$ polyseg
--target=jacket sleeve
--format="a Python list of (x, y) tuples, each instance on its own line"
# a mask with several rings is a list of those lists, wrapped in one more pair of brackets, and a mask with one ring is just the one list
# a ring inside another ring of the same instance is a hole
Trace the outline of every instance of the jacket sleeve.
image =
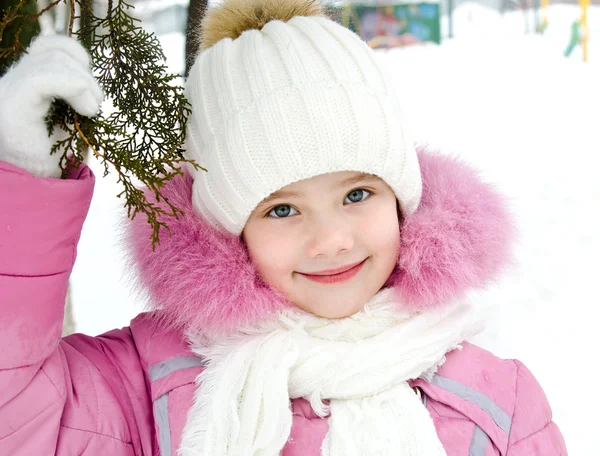
[[(94, 176), (85, 165), (74, 172), (70, 179), (47, 179), (34, 177), (26, 171), (0, 161), (0, 348), (0, 455), (65, 454), (82, 454), (85, 449), (94, 454), (141, 454), (139, 434), (132, 435), (137, 413), (146, 419), (148, 412), (143, 392), (135, 405), (124, 388), (123, 378), (130, 378), (129, 388), (145, 392), (143, 375), (133, 341), (127, 329), (96, 338), (76, 335), (61, 340), (64, 308), (69, 276), (76, 257), (76, 248), (93, 193)], [(125, 375), (126, 368), (135, 372)]]
[(567, 456), (567, 452), (564, 439), (558, 427), (553, 421), (551, 408), (543, 390), (531, 372), (520, 361), (515, 361), (517, 366), (516, 397), (508, 448), (507, 456)]

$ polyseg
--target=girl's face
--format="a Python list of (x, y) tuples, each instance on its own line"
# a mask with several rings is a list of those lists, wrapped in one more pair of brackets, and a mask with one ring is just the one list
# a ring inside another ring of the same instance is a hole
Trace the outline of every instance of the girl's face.
[(385, 182), (375, 176), (357, 172), (346, 171), (320, 175), (288, 185), (270, 196), (260, 203), (251, 215), (242, 234), (252, 259), (264, 281), (275, 289), (283, 293), (291, 303), (304, 310), (325, 318), (343, 318), (358, 312), (380, 290), (394, 269), (400, 244), (399, 223), (395, 195)]

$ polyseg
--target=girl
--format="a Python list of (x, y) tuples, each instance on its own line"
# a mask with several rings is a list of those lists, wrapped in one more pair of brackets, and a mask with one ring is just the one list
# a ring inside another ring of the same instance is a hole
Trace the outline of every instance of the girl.
[(462, 298), (469, 288), (485, 286), (508, 263), (513, 232), (502, 197), (457, 160), (415, 150), (404, 129), (399, 102), (367, 46), (356, 35), (325, 17), (314, 0), (226, 0), (208, 11), (202, 25), (201, 48), (185, 87), (194, 111), (188, 123), (186, 153), (209, 171), (192, 171), (165, 187), (165, 195), (187, 215), (168, 222), (172, 233), (152, 252), (149, 227), (138, 217), (127, 229), (131, 256), (154, 309), (135, 318), (128, 327), (93, 338), (79, 334), (60, 339), (64, 298), (82, 224), (91, 198), (95, 178), (84, 165), (66, 180), (59, 180), (58, 158), (52, 155), (43, 120), (52, 97), (63, 98), (83, 115), (94, 115), (103, 96), (88, 70), (88, 57), (77, 43), (65, 37), (40, 38), (0, 83), (0, 294), (2, 355), (0, 361), (0, 455), (263, 455), (556, 456), (568, 454), (543, 392), (529, 370), (516, 360), (501, 360), (466, 341), (483, 329), (477, 306)]

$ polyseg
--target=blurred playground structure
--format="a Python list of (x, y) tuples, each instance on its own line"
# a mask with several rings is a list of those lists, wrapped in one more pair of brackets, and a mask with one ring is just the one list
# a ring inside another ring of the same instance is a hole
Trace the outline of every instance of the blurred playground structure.
[(388, 1), (382, 0), (374, 2), (359, 0), (346, 0), (340, 18), (342, 23), (356, 32), (373, 48), (385, 48), (400, 47), (427, 42), (433, 42), (439, 44), (441, 41), (440, 4), (434, 0), (415, 1), (397, 0)]
[[(588, 61), (589, 36), (588, 15), (588, 11), (590, 4), (590, 0), (579, 0), (579, 4), (581, 9), (581, 15), (579, 19), (574, 20), (571, 26), (571, 31), (569, 43), (564, 53), (565, 57), (569, 57), (578, 45), (582, 46), (584, 63)], [(542, 19), (540, 23), (540, 30), (542, 34), (548, 25), (547, 8), (548, 10), (548, 0), (542, 0)]]
[(524, 32), (544, 34), (550, 24), (549, 7), (561, 4), (578, 4), (577, 14), (568, 21), (570, 26), (568, 38), (563, 53), (565, 57), (570, 57), (575, 49), (580, 48), (583, 61), (588, 62), (589, 55), (590, 28), (588, 22), (590, 4), (600, 4), (600, 0), (481, 0), (477, 1), (459, 0), (344, 0), (331, 3), (332, 11), (342, 23), (359, 34), (374, 48), (387, 48), (400, 47), (431, 42), (439, 44), (442, 39), (454, 37), (457, 25), (454, 20), (455, 11), (468, 5), (473, 5), (503, 14), (510, 12), (522, 11), (524, 20)]
[[(574, 61), (587, 61), (600, 63), (600, 12), (600, 0), (347, 0), (324, 0), (334, 18), (359, 34), (373, 47), (387, 49), (417, 45), (438, 44), (465, 38), (477, 42), (483, 37), (500, 40), (509, 39), (507, 34), (536, 36), (544, 40), (555, 55), (567, 57)], [(148, 29), (162, 36), (185, 32), (189, 0), (131, 0), (136, 8), (136, 13)]]

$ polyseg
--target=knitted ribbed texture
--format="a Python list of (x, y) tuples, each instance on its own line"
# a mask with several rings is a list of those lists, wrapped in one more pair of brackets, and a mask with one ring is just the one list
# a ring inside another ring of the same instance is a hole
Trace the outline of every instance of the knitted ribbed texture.
[(198, 56), (186, 84), (186, 95), (193, 105), (193, 111), (188, 123), (186, 154), (209, 171), (194, 171), (193, 205), (212, 224), (235, 234), (240, 234), (250, 214), (263, 199), (275, 191), (293, 182), (329, 172), (356, 171), (378, 175), (393, 189), (405, 214), (411, 214), (419, 204), (421, 192), (421, 178), (414, 146), (401, 127), (403, 123), (398, 101), (376, 61), (372, 50), (351, 31), (324, 17), (296, 17), (287, 22), (271, 21), (260, 30), (247, 30), (237, 40), (223, 39)]

